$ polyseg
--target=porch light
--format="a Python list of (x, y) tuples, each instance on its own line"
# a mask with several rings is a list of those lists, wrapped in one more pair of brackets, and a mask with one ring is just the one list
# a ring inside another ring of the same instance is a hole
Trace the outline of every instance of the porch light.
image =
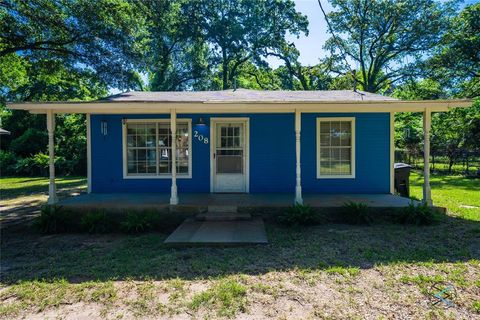
[(204, 121), (203, 117), (199, 117), (196, 123), (194, 124), (196, 125), (198, 125), (202, 126), (206, 125), (205, 121)]
[(101, 123), (101, 134), (104, 136), (106, 136), (108, 132), (107, 126), (107, 122), (106, 120), (102, 120)]

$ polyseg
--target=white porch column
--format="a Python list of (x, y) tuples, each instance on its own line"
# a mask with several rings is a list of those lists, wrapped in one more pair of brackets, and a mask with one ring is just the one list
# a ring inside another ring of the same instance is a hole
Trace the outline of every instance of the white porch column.
[(50, 109), (47, 113), (47, 120), (48, 140), (49, 162), (49, 195), (47, 203), (51, 205), (56, 204), (58, 200), (56, 193), (55, 177), (54, 152), (54, 142), (55, 120), (55, 113)]
[(300, 159), (301, 143), (300, 138), (301, 140), (301, 113), (298, 109), (295, 112), (295, 127), (296, 149), (296, 176), (295, 199), (295, 204), (303, 204), (302, 192), (301, 181), (301, 163)]
[(424, 174), (423, 197), (423, 202), (430, 206), (432, 205), (430, 182), (430, 163), (429, 159), (430, 155), (430, 139), (431, 117), (431, 112), (427, 107), (423, 114), (424, 143)]
[(173, 205), (177, 205), (179, 201), (177, 193), (176, 176), (176, 111), (175, 109), (171, 109), (170, 117), (171, 123), (170, 121), (171, 127), (171, 157), (172, 157), (171, 161), (172, 167), (171, 171), (172, 177), (171, 193), (170, 204)]

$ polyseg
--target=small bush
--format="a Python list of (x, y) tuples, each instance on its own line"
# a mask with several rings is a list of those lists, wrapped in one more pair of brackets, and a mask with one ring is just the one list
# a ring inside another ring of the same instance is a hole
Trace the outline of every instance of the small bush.
[(283, 214), (279, 216), (279, 221), (283, 224), (289, 226), (303, 225), (307, 225), (313, 223), (315, 219), (314, 220), (314, 215), (313, 211), (311, 207), (307, 205), (295, 204), (295, 205), (287, 209)]
[(73, 214), (69, 211), (59, 206), (46, 205), (42, 207), (40, 216), (35, 220), (35, 225), (39, 228), (41, 232), (46, 233), (59, 233), (71, 231), (74, 231)]
[(343, 205), (343, 219), (345, 223), (355, 225), (369, 224), (373, 222), (372, 214), (368, 205), (362, 203), (348, 202)]
[(112, 231), (112, 224), (109, 220), (105, 211), (93, 211), (88, 213), (82, 218), (80, 223), (82, 230), (86, 231), (90, 233), (104, 233)]
[(10, 151), (0, 150), (0, 172), (2, 176), (11, 175), (15, 174), (15, 166), (18, 160), (16, 156), (13, 152)]
[(144, 212), (127, 212), (124, 220), (121, 224), (121, 231), (128, 233), (140, 233), (145, 232), (150, 230), (154, 227), (152, 219), (152, 214), (148, 214)]
[(397, 222), (401, 224), (424, 225), (429, 225), (434, 223), (438, 221), (438, 217), (435, 213), (434, 210), (425, 203), (421, 203), (416, 206), (412, 201), (408, 207), (402, 209), (399, 213), (397, 218)]

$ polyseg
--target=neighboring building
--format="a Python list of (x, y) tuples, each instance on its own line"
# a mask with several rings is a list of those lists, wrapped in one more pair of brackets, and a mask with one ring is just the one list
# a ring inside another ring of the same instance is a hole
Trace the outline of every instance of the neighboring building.
[[(151, 192), (171, 193), (171, 204), (177, 204), (182, 193), (292, 193), (292, 200), (302, 203), (302, 193), (339, 193), (384, 194), (393, 193), (394, 132), (393, 128), (394, 112), (410, 111), (423, 112), (427, 138), (432, 111), (446, 111), (449, 107), (468, 106), (469, 101), (401, 101), (372, 93), (347, 91), (260, 91), (240, 89), (208, 92), (127, 92), (92, 102), (66, 102), (9, 104), (10, 108), (47, 114), (51, 144), (50, 153), (53, 160), (54, 113), (87, 113), (88, 133), (88, 192), (98, 193)], [(424, 201), (431, 202), (427, 173)], [(56, 201), (54, 183), (50, 191), (50, 204)], [(51, 176), (53, 181), (54, 174), (52, 161)], [(176, 135), (172, 137), (172, 128)]]

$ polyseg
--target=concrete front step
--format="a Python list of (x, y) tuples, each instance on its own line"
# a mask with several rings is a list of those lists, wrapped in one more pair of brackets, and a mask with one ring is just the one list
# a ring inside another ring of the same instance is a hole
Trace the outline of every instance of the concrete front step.
[(267, 244), (268, 242), (263, 220), (259, 217), (256, 217), (248, 221), (196, 221), (192, 219), (187, 219), (163, 242), (169, 245), (176, 246), (219, 245), (222, 246), (229, 246), (255, 244)]
[(201, 213), (196, 215), (196, 220), (201, 221), (232, 221), (251, 220), (252, 218), (251, 214), (249, 213), (241, 213), (217, 212), (211, 213), (213, 212), (209, 212), (205, 213)]
[(237, 213), (238, 209), (238, 207), (233, 205), (209, 205), (208, 208), (208, 213)]

